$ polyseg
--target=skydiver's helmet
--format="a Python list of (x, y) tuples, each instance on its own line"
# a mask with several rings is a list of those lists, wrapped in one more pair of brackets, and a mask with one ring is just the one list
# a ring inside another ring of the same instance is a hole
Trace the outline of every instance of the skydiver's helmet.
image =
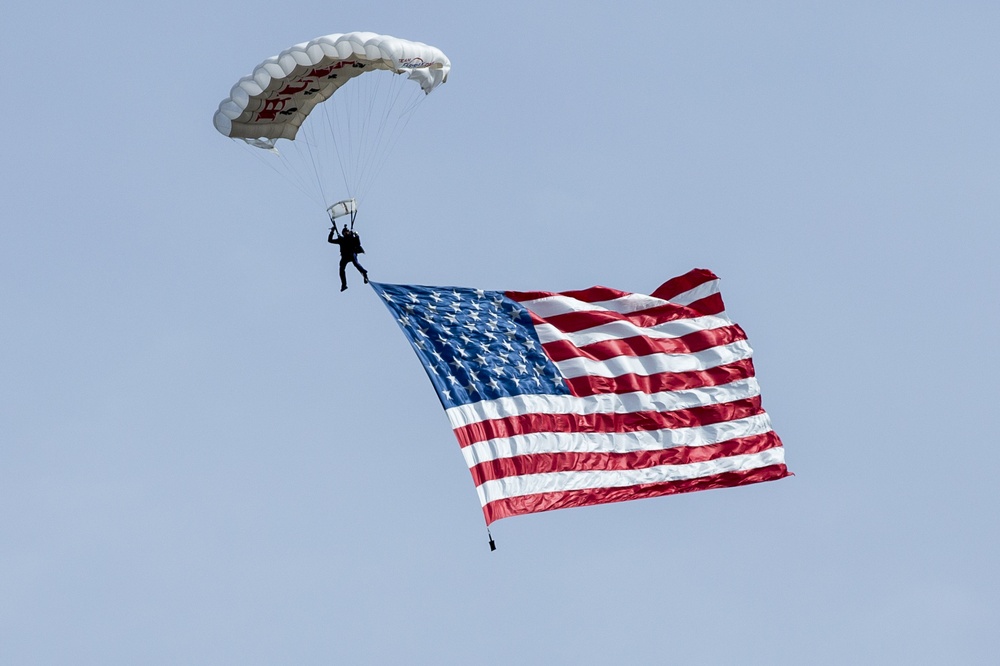
[(350, 233), (350, 229), (349, 229), (347, 224), (344, 224), (342, 232), (343, 235), (349, 235)]

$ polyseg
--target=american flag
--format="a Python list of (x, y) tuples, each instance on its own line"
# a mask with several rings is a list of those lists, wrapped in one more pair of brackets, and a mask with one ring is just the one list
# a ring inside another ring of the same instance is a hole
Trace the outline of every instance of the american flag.
[(473, 477), (487, 524), (514, 515), (776, 480), (788, 475), (781, 443), (761, 405), (760, 392), (744, 330), (727, 318), (715, 274), (697, 268), (660, 286), (649, 296), (600, 287), (568, 292), (525, 292), (371, 283), (410, 341), (437, 392)]

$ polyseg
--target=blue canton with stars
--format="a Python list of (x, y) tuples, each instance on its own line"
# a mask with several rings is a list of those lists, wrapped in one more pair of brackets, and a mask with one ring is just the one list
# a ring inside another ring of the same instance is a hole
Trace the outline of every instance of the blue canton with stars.
[(561, 374), (542, 349), (529, 314), (525, 308), (500, 292), (465, 288), (383, 284), (372, 282), (372, 286), (392, 313), (422, 362), (445, 408), (522, 394), (570, 395), (569, 390)]

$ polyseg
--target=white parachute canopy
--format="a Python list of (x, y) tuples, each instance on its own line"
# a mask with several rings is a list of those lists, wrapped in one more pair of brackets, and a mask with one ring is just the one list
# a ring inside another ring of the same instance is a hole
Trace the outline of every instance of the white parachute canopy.
[(383, 169), (393, 145), (404, 131), (414, 110), (425, 96), (446, 80), (452, 64), (439, 49), (425, 44), (367, 32), (327, 35), (292, 47), (262, 62), (234, 85), (215, 113), (214, 125), (223, 135), (244, 141), (251, 151), (292, 181), (325, 209), (335, 199), (361, 199)]

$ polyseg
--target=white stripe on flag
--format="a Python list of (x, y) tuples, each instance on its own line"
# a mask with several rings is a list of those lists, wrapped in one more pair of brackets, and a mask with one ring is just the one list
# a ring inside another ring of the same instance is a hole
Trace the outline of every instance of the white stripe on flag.
[(671, 304), (685, 306), (719, 292), (719, 280), (715, 279), (703, 283), (685, 292), (679, 294), (669, 301), (644, 294), (630, 294), (610, 300), (589, 302), (561, 294), (555, 294), (521, 302), (520, 303), (543, 318), (574, 312), (605, 310), (622, 314), (630, 314)]
[(568, 340), (578, 347), (602, 341), (642, 336), (653, 338), (671, 339), (698, 332), (726, 327), (733, 323), (727, 318), (716, 315), (670, 321), (651, 327), (640, 327), (627, 320), (620, 320), (601, 324), (575, 332), (565, 332), (548, 323), (535, 324), (535, 329), (542, 344), (558, 340)]
[(641, 294), (630, 294), (611, 300), (594, 302), (591, 304), (595, 309), (599, 308), (622, 314), (629, 314), (670, 304), (669, 302), (655, 297)]
[(655, 451), (679, 447), (692, 447), (705, 446), (766, 433), (772, 430), (770, 417), (765, 413), (739, 419), (701, 426), (617, 433), (548, 432), (517, 435), (478, 442), (462, 448), (463, 455), (470, 468), (480, 463), (523, 455), (546, 454), (566, 452), (577, 453), (626, 453), (642, 451)]
[(477, 492), (483, 506), (490, 502), (502, 499), (548, 492), (562, 492), (598, 488), (625, 487), (646, 484), (682, 481), (711, 476), (729, 472), (745, 471), (784, 463), (784, 452), (780, 446), (757, 453), (740, 455), (700, 462), (677, 465), (665, 465), (634, 470), (610, 471), (605, 470), (556, 472), (510, 477), (487, 481), (477, 487)]
[(650, 296), (638, 294), (632, 294), (607, 301), (589, 302), (568, 296), (556, 294), (532, 300), (522, 301), (521, 304), (542, 317), (549, 317), (575, 312), (598, 311), (603, 310), (623, 314), (627, 314), (670, 304), (667, 301)]
[(678, 373), (704, 370), (724, 365), (752, 357), (752, 349), (747, 341), (742, 340), (689, 354), (675, 354), (657, 353), (639, 357), (620, 356), (601, 361), (578, 357), (555, 362), (556, 366), (564, 377), (569, 378), (588, 376), (615, 377), (630, 374), (644, 375), (648, 376), (660, 373)]
[(488, 420), (498, 419), (525, 414), (583, 414), (614, 413), (621, 414), (647, 411), (668, 412), (736, 401), (755, 397), (760, 394), (760, 387), (755, 376), (720, 385), (653, 393), (634, 392), (621, 394), (600, 394), (583, 397), (556, 395), (527, 394), (484, 401), (449, 408), (445, 411), (453, 429)]
[(676, 295), (669, 302), (682, 305), (688, 305), (694, 302), (713, 295), (720, 292), (719, 285), (721, 280), (717, 279), (705, 282), (685, 292)]

